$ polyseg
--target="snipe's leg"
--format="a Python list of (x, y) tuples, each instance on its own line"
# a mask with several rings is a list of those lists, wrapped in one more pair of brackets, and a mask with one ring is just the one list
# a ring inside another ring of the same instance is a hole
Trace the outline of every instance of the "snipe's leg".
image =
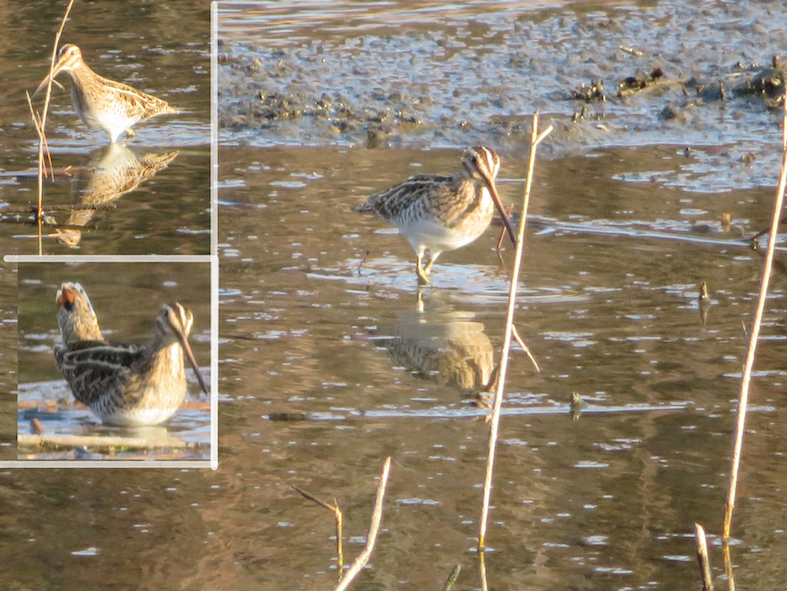
[(431, 268), (433, 264), (441, 253), (441, 251), (434, 252), (430, 252), (429, 260), (426, 265), (424, 269), (424, 273), (428, 276), (431, 272)]
[(422, 286), (429, 285), (428, 270), (431, 265), (431, 260), (427, 267), (426, 271), (422, 268), (423, 256), (423, 252), (422, 250), (417, 253), (416, 271), (418, 278), (418, 283)]

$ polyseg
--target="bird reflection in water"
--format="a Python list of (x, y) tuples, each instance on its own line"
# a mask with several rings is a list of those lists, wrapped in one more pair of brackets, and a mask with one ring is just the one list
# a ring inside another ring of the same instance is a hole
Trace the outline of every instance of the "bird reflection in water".
[(166, 168), (180, 152), (176, 151), (160, 154), (150, 153), (138, 155), (120, 143), (111, 143), (92, 152), (84, 163), (79, 166), (72, 180), (72, 203), (69, 216), (64, 226), (58, 229), (57, 236), (59, 242), (71, 247), (76, 247), (81, 240), (82, 230), (91, 220), (97, 209), (136, 189), (141, 183), (150, 179), (158, 172)]
[(473, 321), (474, 314), (466, 312), (436, 312), (429, 311), (401, 313), (397, 324), (389, 327), (379, 327), (369, 340), (386, 350), (394, 366), (406, 368), (414, 377), (458, 389), (463, 397), (473, 397), (477, 402), (483, 399), (483, 394), (492, 388), (497, 374), (494, 358), (494, 350), (481, 322)]

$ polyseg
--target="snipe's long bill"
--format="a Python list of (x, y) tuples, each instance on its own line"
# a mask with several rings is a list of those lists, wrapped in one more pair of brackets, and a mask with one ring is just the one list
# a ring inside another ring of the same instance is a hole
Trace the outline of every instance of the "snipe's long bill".
[[(103, 130), (109, 134), (112, 144), (125, 132), (132, 138), (135, 133), (130, 129), (137, 123), (158, 115), (179, 113), (165, 101), (139, 91), (127, 85), (107, 79), (95, 73), (85, 64), (79, 47), (68, 43), (60, 48), (55, 66), (51, 74), (52, 79), (61, 72), (65, 72), (72, 78), (72, 103), (80, 119), (90, 128)], [(50, 80), (49, 74), (41, 83), (33, 95), (35, 97)]]
[(187, 387), (184, 364), (184, 356), (193, 369), (203, 391), (207, 394), (208, 390), (189, 345), (187, 338), (193, 323), (193, 314), (180, 304), (162, 306), (155, 323), (155, 332), (150, 345), (118, 344), (105, 341), (101, 334), (97, 318), (86, 292), (79, 283), (63, 283), (57, 294), (57, 316), (63, 344), (55, 346), (54, 353), (57, 366), (66, 379), (76, 400), (89, 407), (104, 423), (129, 426), (154, 425), (166, 421), (177, 411), (185, 397)]
[(515, 235), (503, 207), (495, 185), (495, 180), (500, 164), (500, 159), (494, 150), (483, 146), (470, 148), (463, 154), (460, 171), (447, 176), (431, 174), (414, 176), (399, 184), (384, 191), (372, 195), (357, 210), (364, 212), (374, 212), (387, 222), (398, 227), (400, 233), (410, 242), (417, 255), (416, 268), (419, 284), (424, 285), (429, 283), (429, 274), (432, 266), (442, 251), (457, 249), (476, 240), (488, 228), (496, 207), (514, 244)]

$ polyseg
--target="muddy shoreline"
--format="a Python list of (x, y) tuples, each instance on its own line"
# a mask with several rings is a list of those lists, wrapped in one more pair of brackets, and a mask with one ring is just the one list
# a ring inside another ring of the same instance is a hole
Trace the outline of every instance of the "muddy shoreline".
[[(550, 12), (512, 14), (511, 10), (461, 16), (451, 26), (426, 32), (404, 26), (399, 35), (389, 26), (382, 35), (349, 29), (298, 43), (299, 31), (291, 31), (291, 44), (258, 31), (253, 42), (236, 27), (228, 27), (219, 49), (219, 127), (223, 144), (278, 145), (340, 145), (372, 147), (460, 147), (483, 142), (514, 152), (527, 148), (530, 116), (537, 109), (557, 128), (547, 144), (547, 153), (601, 146), (671, 144), (688, 146), (725, 145), (754, 141), (759, 145), (745, 147), (752, 163), (780, 141), (777, 126), (780, 115), (773, 98), (783, 90), (784, 68), (771, 69), (771, 61), (787, 43), (787, 33), (777, 25), (787, 19), (787, 8), (751, 2), (694, 6), (665, 2), (647, 10), (618, 7), (583, 13), (563, 8)], [(585, 92), (595, 81), (602, 81), (604, 100)], [(309, 22), (303, 26), (317, 32), (320, 23)], [(661, 74), (653, 84), (647, 79), (656, 70)]]

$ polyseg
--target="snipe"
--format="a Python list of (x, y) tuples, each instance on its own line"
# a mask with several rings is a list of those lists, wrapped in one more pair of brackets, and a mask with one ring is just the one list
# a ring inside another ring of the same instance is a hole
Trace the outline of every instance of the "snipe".
[(193, 321), (193, 314), (181, 305), (163, 306), (156, 320), (154, 337), (149, 345), (109, 343), (103, 339), (95, 313), (85, 291), (79, 283), (63, 283), (56, 295), (58, 323), (64, 344), (55, 346), (54, 352), (57, 365), (69, 384), (76, 400), (89, 407), (104, 423), (131, 426), (152, 425), (164, 422), (174, 414), (185, 398), (186, 390), (184, 356), (191, 365), (204, 392), (209, 393), (187, 340)]
[[(134, 134), (130, 127), (153, 116), (180, 112), (165, 101), (137, 90), (127, 85), (107, 79), (95, 73), (85, 64), (79, 47), (68, 43), (59, 50), (56, 63), (51, 76), (55, 77), (62, 71), (67, 73), (72, 79), (72, 103), (81, 120), (91, 128), (103, 130), (109, 134), (112, 143), (116, 142), (124, 131), (132, 138)], [(33, 95), (34, 97), (49, 82), (49, 74), (41, 83)]]
[[(398, 227), (400, 233), (410, 242), (417, 255), (416, 268), (419, 284), (424, 285), (429, 283), (428, 277), (432, 266), (442, 251), (457, 249), (472, 242), (480, 236), (490, 224), (496, 207), (513, 241), (515, 236), (496, 190), (495, 180), (500, 164), (500, 159), (493, 149), (480, 146), (468, 149), (463, 155), (460, 171), (448, 176), (430, 174), (414, 176), (395, 186), (372, 195), (357, 210), (364, 212), (374, 212), (387, 222)], [(429, 252), (425, 266), (423, 261), (428, 250)]]

